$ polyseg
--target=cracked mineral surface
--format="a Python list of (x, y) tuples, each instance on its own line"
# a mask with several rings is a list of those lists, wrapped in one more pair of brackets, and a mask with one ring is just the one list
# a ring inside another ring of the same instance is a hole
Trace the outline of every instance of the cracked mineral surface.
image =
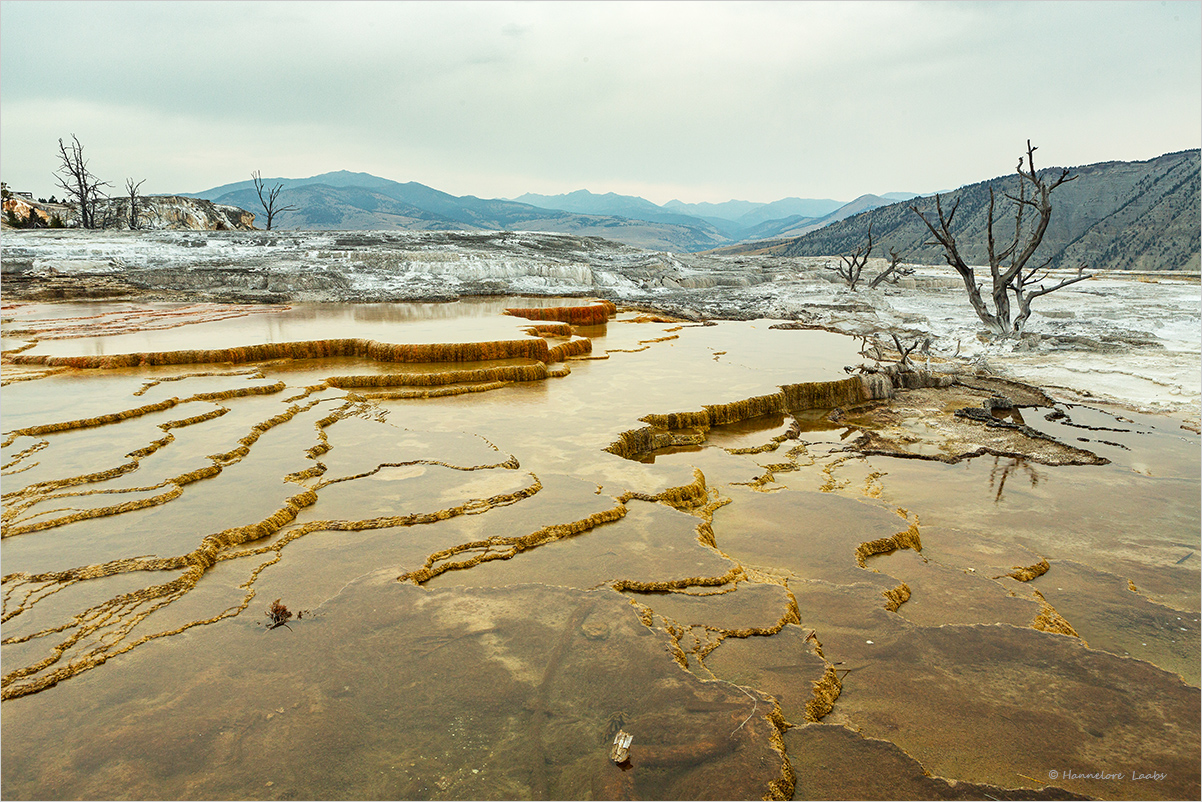
[[(204, 295), (148, 300), (145, 287), (117, 301), (11, 300), (6, 271), (3, 319), (3, 775), (3, 798), (1197, 798), (1199, 794), (1199, 440), (1188, 404), (1148, 402), (1149, 370), (1126, 408), (1062, 388), (1044, 393), (1022, 369), (1034, 354), (979, 342), (961, 357), (937, 344), (913, 370), (896, 371), (886, 342), (857, 327), (898, 314), (903, 296), (824, 292), (786, 316), (739, 292), (804, 283), (797, 266), (756, 267), (653, 254), (549, 235), (246, 235), (218, 239), (231, 263), (205, 269), (268, 273), (257, 305)], [(94, 241), (91, 261), (113, 259), (106, 273), (70, 271), (81, 237), (29, 239), (27, 297), (81, 278), (146, 282), (152, 269), (193, 270), (179, 250), (208, 253), (204, 238), (159, 234)], [(322, 259), (346, 266), (346, 286), (386, 274), (412, 288), (509, 279), (507, 293), (435, 303), (271, 302), (290, 280), (273, 249), (299, 254), (311, 288), (323, 286)], [(1196, 347), (1165, 311), (1161, 346), (1144, 368)], [(696, 308), (725, 287), (730, 320), (702, 322)], [(634, 736), (629, 762), (612, 764), (609, 747), (619, 729)], [(275, 599), (299, 614), (276, 627), (267, 611)], [(585, 295), (524, 291), (566, 281)]]

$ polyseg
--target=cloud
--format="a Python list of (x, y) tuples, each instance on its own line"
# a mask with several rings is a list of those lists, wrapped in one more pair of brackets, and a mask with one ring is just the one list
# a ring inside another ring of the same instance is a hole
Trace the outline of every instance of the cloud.
[(57, 138), (77, 132), (95, 159), (119, 173), (145, 174), (164, 191), (193, 191), (243, 178), (248, 168), (297, 177), (345, 167), (427, 184), (458, 194), (513, 196), (529, 191), (646, 191), (696, 201), (743, 197), (765, 201), (789, 195), (848, 199), (864, 192), (939, 189), (1007, 172), (1028, 136), (1056, 163), (1145, 158), (1201, 144), (1202, 72), (1198, 3), (629, 3), (15, 2), (0, 3), (0, 154), (6, 181), (44, 186)]

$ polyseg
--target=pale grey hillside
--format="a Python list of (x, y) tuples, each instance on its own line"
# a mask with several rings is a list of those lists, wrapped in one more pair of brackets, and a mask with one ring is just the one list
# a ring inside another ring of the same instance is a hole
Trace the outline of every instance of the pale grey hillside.
[[(1062, 185), (1052, 194), (1054, 211), (1038, 256), (1051, 259), (1050, 267), (1074, 268), (1085, 262), (1092, 270), (1176, 270), (1195, 271), (1199, 269), (1202, 167), (1199, 150), (1189, 150), (1139, 162), (1107, 162), (1072, 168), (1077, 179)], [(864, 244), (871, 223), (874, 239), (874, 255), (884, 255), (894, 248), (908, 263), (943, 264), (944, 256), (940, 246), (928, 244), (931, 235), (910, 206), (916, 206), (934, 220), (936, 202), (930, 197), (891, 204), (839, 221), (796, 238), (762, 241), (719, 250), (724, 253), (767, 253), (785, 256), (810, 256), (846, 253)], [(1010, 175), (962, 187), (943, 196), (944, 211), (960, 201), (952, 228), (964, 258), (970, 263), (986, 264), (986, 226), (990, 186), (1000, 202), (1004, 193), (1016, 193), (1017, 177)], [(1013, 222), (1006, 205), (998, 217)], [(1004, 236), (1005, 222), (996, 228), (998, 238)]]

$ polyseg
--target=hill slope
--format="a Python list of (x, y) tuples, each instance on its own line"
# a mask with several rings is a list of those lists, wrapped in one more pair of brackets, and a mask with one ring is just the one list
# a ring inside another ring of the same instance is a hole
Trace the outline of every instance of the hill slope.
[[(300, 179), (264, 179), (265, 186), (284, 185), (278, 205), (298, 208), (277, 215), (272, 227), (283, 229), (334, 230), (527, 230), (603, 237), (643, 248), (677, 251), (697, 251), (728, 243), (732, 240), (704, 221), (673, 215), (677, 221), (650, 221), (611, 215), (581, 214), (506, 200), (451, 195), (416, 182), (401, 183), (363, 173), (342, 171)], [(193, 194), (197, 197), (249, 209), (262, 209), (252, 181), (242, 181)], [(265, 215), (259, 214), (260, 223), (265, 223)]]
[[(1059, 187), (1052, 196), (1054, 211), (1039, 253), (1040, 260), (1051, 257), (1050, 267), (1075, 267), (1083, 262), (1095, 270), (1199, 270), (1202, 168), (1199, 149), (1168, 154), (1143, 162), (1108, 162), (1072, 168), (1076, 179)], [(745, 244), (721, 249), (722, 253), (770, 253), (785, 256), (813, 256), (846, 253), (865, 243), (869, 224), (873, 224), (874, 254), (883, 255), (895, 248), (909, 263), (944, 264), (943, 250), (929, 243), (929, 232), (910, 207), (914, 204), (931, 219), (936, 218), (934, 198), (920, 198), (873, 209), (796, 238)], [(959, 199), (960, 205), (952, 229), (964, 258), (971, 264), (986, 264), (986, 226), (990, 186), (997, 197), (1017, 191), (1017, 176), (1010, 175), (963, 187), (943, 196), (945, 211)], [(999, 208), (996, 230), (999, 239), (1012, 220), (1008, 202)]]

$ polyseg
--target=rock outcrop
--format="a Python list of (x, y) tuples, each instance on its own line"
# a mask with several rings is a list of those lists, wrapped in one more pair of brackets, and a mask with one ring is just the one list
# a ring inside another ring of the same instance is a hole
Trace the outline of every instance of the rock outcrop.
[[(139, 198), (138, 230), (176, 230), (249, 231), (256, 230), (254, 226), (255, 214), (235, 206), (215, 203), (207, 200), (180, 196), (149, 196)], [(26, 220), (32, 212), (40, 218), (44, 227), (55, 214), (69, 228), (79, 227), (79, 215), (76, 205), (45, 203), (14, 195), (3, 200), (3, 212), (13, 211), (19, 219)], [(103, 229), (130, 230), (129, 198), (112, 198), (97, 211), (97, 218)]]
[[(27, 220), (32, 213), (41, 219), (42, 225), (48, 225), (52, 216), (59, 213), (61, 219), (66, 212), (66, 207), (61, 205), (44, 203), (14, 194), (3, 199), (2, 214), (6, 218), (8, 212), (12, 212), (21, 221)], [(2, 219), (4, 228), (10, 228), (6, 219)]]
[[(215, 203), (207, 200), (180, 196), (150, 196), (139, 199), (138, 226), (140, 230), (165, 230), (176, 229), (199, 230), (231, 230), (246, 231), (255, 230), (254, 224), (255, 214), (235, 206)], [(129, 229), (129, 198), (118, 198), (110, 201), (111, 215), (114, 219), (110, 228)]]

